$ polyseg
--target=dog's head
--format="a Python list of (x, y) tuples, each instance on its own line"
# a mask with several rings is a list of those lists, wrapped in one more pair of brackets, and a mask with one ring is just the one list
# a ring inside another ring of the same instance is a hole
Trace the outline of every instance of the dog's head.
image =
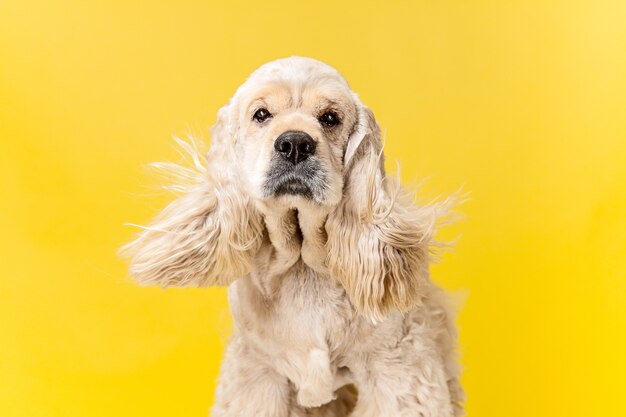
[[(267, 204), (275, 203), (296, 205), (303, 200), (309, 200), (322, 206), (337, 206), (342, 198), (345, 168), (357, 144), (364, 136), (365, 109), (356, 95), (352, 92), (344, 78), (332, 67), (313, 59), (301, 57), (291, 57), (270, 62), (257, 69), (237, 91), (226, 107), (220, 111), (220, 124), (227, 126), (224, 139), (233, 143), (232, 155), (238, 166), (246, 191), (253, 200)], [(352, 140), (351, 151), (347, 152)]]
[(270, 62), (257, 69), (218, 113), (218, 120), (212, 130), (212, 146), (208, 154), (202, 183), (171, 204), (154, 223), (125, 249), (132, 255), (131, 272), (142, 283), (166, 286), (201, 286), (230, 283), (248, 272), (260, 247), (267, 241), (262, 207), (279, 205), (297, 208), (304, 203), (328, 214), (325, 223), (327, 257), (324, 262), (330, 274), (342, 283), (357, 310), (376, 321), (395, 308), (405, 312), (419, 301), (419, 284), (428, 276), (428, 246), (435, 229), (435, 220), (444, 208), (440, 205), (418, 207), (393, 178), (387, 178), (384, 170), (380, 130), (371, 111), (365, 107), (340, 74), (328, 65), (309, 58), (293, 57)]

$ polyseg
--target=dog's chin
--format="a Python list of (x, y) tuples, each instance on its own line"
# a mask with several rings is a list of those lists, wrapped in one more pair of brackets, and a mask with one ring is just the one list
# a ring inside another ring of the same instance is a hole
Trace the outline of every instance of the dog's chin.
[(309, 186), (303, 182), (295, 179), (293, 179), (283, 182), (277, 186), (274, 192), (275, 197), (287, 196), (302, 197), (303, 199), (312, 200), (314, 199), (313, 192)]
[(302, 179), (292, 176), (267, 182), (264, 191), (264, 198), (265, 204), (273, 204), (286, 205), (295, 208), (302, 206), (321, 205), (325, 205), (326, 201), (325, 195), (320, 186), (305, 179)]

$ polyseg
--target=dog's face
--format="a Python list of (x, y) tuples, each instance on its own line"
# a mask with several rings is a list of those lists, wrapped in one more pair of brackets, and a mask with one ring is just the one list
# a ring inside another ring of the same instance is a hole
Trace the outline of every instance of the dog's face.
[[(211, 148), (205, 159), (193, 146), (185, 146), (200, 173), (184, 168), (175, 172), (175, 177), (200, 179), (184, 195), (173, 201), (141, 235), (124, 250), (132, 256), (131, 271), (139, 282), (167, 286), (203, 286), (228, 284), (249, 273), (253, 267), (271, 269), (287, 259), (297, 262), (300, 257), (312, 269), (327, 273), (342, 284), (357, 311), (377, 321), (393, 310), (407, 311), (419, 302), (419, 282), (426, 282), (428, 275), (429, 242), (436, 228), (436, 220), (446, 205), (415, 206), (411, 195), (404, 192), (398, 183), (385, 175), (380, 129), (372, 113), (351, 90), (344, 78), (333, 67), (309, 58), (291, 57), (270, 62), (257, 69), (218, 112), (217, 122), (212, 129)], [(258, 253), (268, 253), (273, 256), (263, 257)], [(276, 248), (275, 253), (262, 248)]]
[(350, 137), (357, 127), (359, 105), (344, 79), (333, 69), (317, 61), (304, 58), (285, 62), (278, 60), (259, 68), (236, 93), (231, 104), (230, 115), (234, 128), (233, 135), (237, 143), (241, 173), (248, 192), (253, 199), (266, 204), (283, 203), (296, 207), (305, 201), (327, 206), (337, 206), (342, 196), (345, 151)]

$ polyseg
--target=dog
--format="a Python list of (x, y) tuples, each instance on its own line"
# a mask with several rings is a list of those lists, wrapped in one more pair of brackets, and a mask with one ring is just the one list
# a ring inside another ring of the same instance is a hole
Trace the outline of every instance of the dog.
[(213, 417), (296, 417), (300, 416), (417, 417), (450, 417), (463, 415), (464, 393), (460, 384), (453, 313), (447, 295), (429, 279), (434, 233), (449, 208), (448, 200), (426, 205), (416, 205), (413, 195), (385, 172), (381, 131), (371, 110), (363, 104), (339, 72), (325, 63), (306, 57), (289, 57), (266, 63), (253, 72), (217, 114), (217, 121), (211, 130), (211, 147), (206, 155), (190, 144), (182, 143), (193, 159), (195, 168), (178, 168), (173, 175), (187, 180), (188, 187), (122, 251), (130, 258), (130, 274), (141, 284), (168, 287), (228, 286), (228, 301), (234, 317), (234, 331), (227, 346), (212, 412)]

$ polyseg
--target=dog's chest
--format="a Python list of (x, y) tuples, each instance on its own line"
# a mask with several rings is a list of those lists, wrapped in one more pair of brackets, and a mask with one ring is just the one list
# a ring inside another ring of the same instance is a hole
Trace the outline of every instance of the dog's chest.
[(237, 329), (248, 342), (262, 352), (270, 356), (283, 355), (295, 355), (300, 351), (305, 352), (312, 347), (325, 347), (333, 357), (341, 351), (345, 342), (350, 338), (351, 329), (354, 325), (355, 313), (342, 286), (327, 276), (321, 275), (300, 263), (292, 268), (289, 272), (278, 279), (272, 294), (266, 294), (249, 276), (232, 284), (229, 290), (229, 299)]

